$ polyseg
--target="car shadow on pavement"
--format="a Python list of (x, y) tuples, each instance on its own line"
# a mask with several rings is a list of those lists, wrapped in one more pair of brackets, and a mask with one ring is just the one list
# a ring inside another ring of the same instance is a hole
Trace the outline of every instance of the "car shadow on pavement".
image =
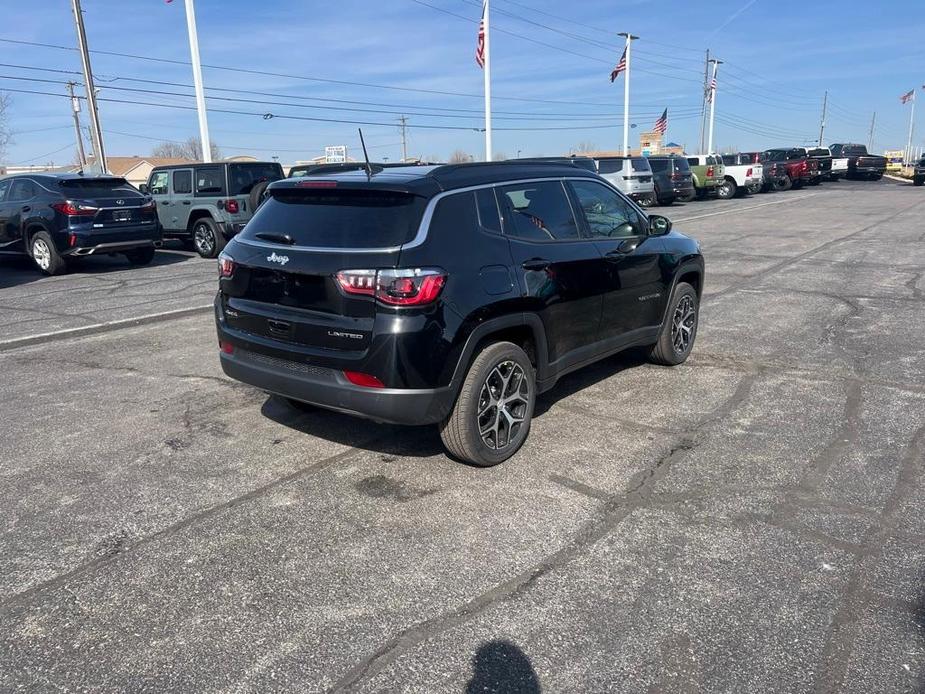
[[(383, 424), (309, 405), (297, 407), (281, 397), (270, 395), (261, 406), (261, 414), (270, 420), (308, 436), (316, 437), (342, 445), (373, 451), (387, 457), (393, 456), (423, 458), (446, 454), (436, 426), (407, 426)], [(645, 351), (629, 350), (564, 376), (553, 389), (539, 396), (535, 405), (534, 419), (542, 418), (558, 401), (623, 371), (647, 363)]]
[[(925, 648), (925, 593), (921, 593), (913, 605), (913, 614), (912, 618), (917, 630), (918, 635), (921, 642), (921, 646)], [(921, 665), (922, 669), (918, 676), (918, 681), (913, 683), (913, 687), (912, 691), (918, 694), (925, 694), (925, 665)], [(920, 574), (919, 586), (925, 586), (925, 571)]]
[(497, 694), (538, 694), (542, 691), (539, 679), (528, 656), (517, 646), (510, 641), (501, 639), (489, 641), (479, 647), (472, 659), (473, 673), (465, 689), (466, 694), (486, 693)]
[[(71, 262), (65, 276), (95, 275), (128, 270), (172, 265), (190, 260), (199, 256), (169, 251), (158, 251), (150, 264), (146, 266), (131, 266), (123, 255), (111, 256), (85, 257)], [(35, 266), (30, 258), (23, 256), (0, 257), (0, 289), (21, 285), (47, 278)]]

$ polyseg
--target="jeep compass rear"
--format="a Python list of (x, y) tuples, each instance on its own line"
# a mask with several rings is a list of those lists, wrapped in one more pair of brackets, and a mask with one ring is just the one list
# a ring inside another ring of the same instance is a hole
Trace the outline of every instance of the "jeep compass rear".
[(653, 360), (670, 365), (686, 360), (695, 337), (703, 267), (697, 243), (671, 230), (667, 219), (646, 216), (621, 194), (593, 173), (561, 164), (513, 163), (389, 169), (377, 173), (349, 172), (312, 179), (289, 179), (271, 184), (267, 200), (219, 258), (220, 289), (215, 303), (222, 366), (228, 376), (290, 399), (384, 422), (415, 425), (439, 423), (445, 445), (457, 458), (479, 465), (494, 465), (512, 456), (528, 436), (536, 395), (553, 386), (560, 375), (627, 346), (650, 345)]

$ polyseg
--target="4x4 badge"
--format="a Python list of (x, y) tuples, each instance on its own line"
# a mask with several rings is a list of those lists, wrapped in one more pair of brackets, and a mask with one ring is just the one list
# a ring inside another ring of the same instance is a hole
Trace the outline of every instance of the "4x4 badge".
[(288, 264), (289, 260), (288, 256), (282, 255), (277, 255), (274, 251), (271, 255), (267, 256), (267, 262), (273, 262), (278, 263), (282, 265)]

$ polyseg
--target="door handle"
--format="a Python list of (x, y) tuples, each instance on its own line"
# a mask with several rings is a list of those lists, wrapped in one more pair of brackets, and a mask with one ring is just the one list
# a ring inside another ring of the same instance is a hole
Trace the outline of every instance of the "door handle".
[(550, 263), (548, 260), (537, 258), (535, 258), (522, 262), (522, 268), (529, 271), (541, 271), (545, 270), (549, 267)]
[(170, 202), (168, 201), (162, 201), (161, 204), (166, 206), (170, 204)]
[(29, 206), (23, 206), (21, 210), (23, 212), (27, 212), (31, 211), (31, 207)]
[(605, 259), (612, 261), (618, 261), (626, 257), (626, 255), (634, 251), (638, 246), (638, 241), (634, 239), (627, 239), (621, 243), (618, 247), (604, 254)]
[(191, 202), (189, 201), (183, 201), (182, 204), (185, 205), (191, 205)]

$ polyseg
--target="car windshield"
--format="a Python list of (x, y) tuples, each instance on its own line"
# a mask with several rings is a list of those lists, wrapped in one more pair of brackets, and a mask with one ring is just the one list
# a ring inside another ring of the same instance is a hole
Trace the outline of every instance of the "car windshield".
[(93, 197), (118, 196), (124, 196), (133, 197), (141, 194), (123, 178), (114, 177), (112, 178), (91, 178), (65, 179), (58, 182), (60, 187), (67, 195), (77, 195)]
[(254, 185), (259, 182), (272, 182), (283, 178), (281, 168), (278, 164), (262, 163), (244, 163), (242, 164), (230, 164), (228, 173), (229, 195), (245, 195), (249, 194)]
[(364, 189), (323, 190), (283, 187), (272, 191), (271, 197), (261, 206), (240, 236), (245, 239), (255, 239), (259, 233), (285, 234), (292, 237), (296, 245), (311, 247), (338, 248), (383, 248), (396, 246), (411, 240), (417, 231), (426, 202), (424, 198), (407, 193)]

